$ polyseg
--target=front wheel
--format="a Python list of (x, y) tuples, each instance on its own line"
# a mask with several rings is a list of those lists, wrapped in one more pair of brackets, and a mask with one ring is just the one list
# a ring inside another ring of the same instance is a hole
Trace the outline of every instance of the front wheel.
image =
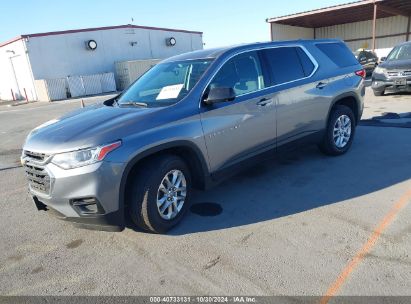
[(355, 118), (353, 112), (349, 107), (342, 105), (338, 105), (333, 108), (328, 122), (326, 131), (324, 137), (322, 141), (319, 145), (320, 150), (325, 154), (333, 156), (338, 156), (346, 153), (351, 147), (355, 132), (355, 125), (356, 127)]
[(384, 96), (385, 92), (384, 90), (381, 91), (373, 90), (374, 95), (377, 96)]
[(143, 165), (139, 169), (136, 176), (131, 184), (131, 188), (128, 204), (131, 218), (134, 223), (141, 228), (156, 233), (165, 233), (179, 223), (188, 208), (191, 189), (191, 177), (190, 172), (184, 161), (179, 157), (171, 155), (166, 155), (152, 159)]

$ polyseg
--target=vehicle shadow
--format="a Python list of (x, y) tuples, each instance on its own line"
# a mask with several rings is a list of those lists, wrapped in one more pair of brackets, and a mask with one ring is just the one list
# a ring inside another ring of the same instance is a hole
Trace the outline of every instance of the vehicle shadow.
[(384, 96), (391, 96), (395, 98), (399, 98), (405, 96), (410, 96), (411, 94), (411, 92), (387, 92), (389, 93), (385, 93)]
[(231, 228), (268, 221), (295, 214), (332, 204), (342, 204), (346, 200), (357, 198), (386, 188), (407, 180), (411, 178), (411, 164), (409, 160), (411, 155), (411, 141), (407, 140), (410, 135), (409, 130), (398, 128), (358, 127), (355, 141), (350, 152), (342, 157), (328, 157), (321, 154), (316, 147), (307, 147), (262, 163), (224, 182), (218, 186), (207, 191), (196, 191), (193, 196), (193, 204), (207, 202), (217, 203), (221, 206), (223, 211), (218, 215), (213, 217), (205, 217), (189, 212), (180, 224), (169, 233), (169, 235), (182, 235)]

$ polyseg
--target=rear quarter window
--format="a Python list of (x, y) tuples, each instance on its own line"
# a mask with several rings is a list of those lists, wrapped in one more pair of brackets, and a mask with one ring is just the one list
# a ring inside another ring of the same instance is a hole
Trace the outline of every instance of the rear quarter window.
[(301, 62), (301, 64), (303, 68), (305, 76), (310, 76), (314, 70), (315, 69), (315, 65), (314, 64), (302, 48), (298, 47), (296, 49)]
[(345, 67), (354, 66), (358, 64), (358, 62), (354, 56), (345, 44), (341, 43), (320, 43), (316, 44), (317, 48), (339, 67), (343, 68)]

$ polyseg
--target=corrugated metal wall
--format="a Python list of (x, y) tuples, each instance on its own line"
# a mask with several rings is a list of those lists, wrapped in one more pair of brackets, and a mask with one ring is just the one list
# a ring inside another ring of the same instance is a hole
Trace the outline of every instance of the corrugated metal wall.
[(91, 75), (83, 76), (81, 77), (83, 81), (85, 91), (85, 95), (91, 95), (102, 94), (101, 77), (98, 73), (97, 75)]
[(70, 94), (71, 92), (71, 97), (78, 97), (83, 96), (85, 95), (85, 91), (82, 79), (81, 80), (81, 76), (71, 76), (67, 77), (67, 83), (69, 88)]
[(67, 90), (66, 79), (64, 78), (59, 78), (57, 79), (49, 79), (45, 80), (46, 85), (48, 93), (48, 96), (50, 100), (59, 100), (66, 99), (67, 97)]
[[(351, 23), (319, 28), (316, 29), (316, 39), (329, 38), (339, 38), (345, 40), (352, 50), (356, 50), (360, 48), (372, 48), (372, 20), (359, 22)], [(383, 36), (403, 34), (402, 35), (382, 38), (376, 38), (376, 44), (377, 52), (381, 56), (387, 55), (391, 48), (397, 44), (405, 41), (408, 21), (407, 17), (399, 16), (377, 19), (377, 23), (376, 36)]]
[(275, 23), (271, 24), (272, 30), (272, 41), (285, 40), (306, 39), (313, 39), (314, 37), (314, 29), (310, 28), (299, 27), (279, 24), (273, 24)]
[(105, 74), (101, 74), (101, 84), (102, 92), (105, 93), (116, 91), (116, 85), (114, 75), (113, 73), (103, 73)]
[[(321, 38), (338, 37), (344, 39), (355, 39), (368, 37), (372, 37), (372, 20), (368, 20), (370, 21), (366, 21), (344, 24), (327, 27), (319, 28), (316, 29), (316, 37)], [(377, 19), (377, 36), (381, 36), (388, 35), (405, 33), (407, 29), (408, 18), (401, 16)]]
[(160, 59), (152, 59), (148, 60), (138, 60), (132, 61), (116, 62), (115, 65), (116, 74), (117, 78), (117, 82), (119, 90), (124, 90), (132, 83), (147, 71), (161, 61)]
[[(362, 48), (372, 48), (372, 20), (359, 22), (351, 23), (319, 28), (315, 29), (315, 38), (317, 39), (338, 38), (346, 41), (349, 46), (353, 51)], [(398, 35), (391, 37), (377, 38), (376, 43), (377, 52), (379, 56), (386, 56), (393, 46), (406, 40), (406, 35), (408, 20), (408, 18), (403, 16), (397, 16), (385, 18), (377, 19), (377, 23), (376, 36)], [(304, 39), (314, 39), (314, 31), (310, 37), (310, 28), (305, 28), (276, 24), (272, 24), (272, 39), (275, 40)]]
[(41, 101), (50, 101), (67, 99), (69, 97), (78, 97), (98, 94), (112, 92), (116, 91), (116, 85), (113, 73), (102, 73), (104, 74), (99, 74), (80, 76), (71, 76), (63, 78), (40, 80), (35, 80), (36, 89), (38, 93), (38, 99)]

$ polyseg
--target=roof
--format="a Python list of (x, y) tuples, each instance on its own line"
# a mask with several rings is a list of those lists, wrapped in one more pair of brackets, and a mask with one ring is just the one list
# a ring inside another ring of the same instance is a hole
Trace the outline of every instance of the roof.
[(336, 42), (340, 42), (342, 40), (334, 39), (328, 39), (306, 40), (299, 39), (299, 40), (274, 41), (266, 42), (260, 42), (230, 46), (218, 48), (208, 49), (189, 52), (174, 56), (167, 59), (161, 62), (171, 62), (189, 60), (205, 59), (206, 58), (215, 59), (219, 57), (227, 54), (231, 55), (245, 51), (251, 51), (266, 48), (278, 46), (297, 45), (303, 45), (309, 43)]
[(0, 43), (0, 47), (4, 46), (22, 39), (37, 37), (68, 34), (84, 32), (102, 31), (106, 30), (121, 29), (142, 29), (162, 31), (178, 32), (187, 33), (198, 34), (202, 35), (203, 32), (183, 30), (179, 29), (175, 29), (155, 27), (143, 26), (127, 24), (127, 25), (112, 26), (102, 27), (91, 28), (77, 29), (60, 31), (46, 32), (42, 33), (26, 34), (18, 36), (10, 40)]
[(330, 26), (340, 24), (350, 23), (369, 20), (373, 20), (374, 10), (374, 3), (376, 3), (378, 8), (377, 18), (382, 18), (400, 15), (409, 16), (411, 15), (411, 0), (364, 0), (318, 9), (294, 14), (266, 19), (268, 20), (266, 22), (311, 28), (316, 28)]
[(194, 60), (208, 58), (216, 58), (221, 54), (229, 48), (227, 47), (223, 47), (221, 48), (214, 48), (194, 51), (177, 55), (169, 58), (164, 61), (165, 62), (183, 61), (186, 60)]

